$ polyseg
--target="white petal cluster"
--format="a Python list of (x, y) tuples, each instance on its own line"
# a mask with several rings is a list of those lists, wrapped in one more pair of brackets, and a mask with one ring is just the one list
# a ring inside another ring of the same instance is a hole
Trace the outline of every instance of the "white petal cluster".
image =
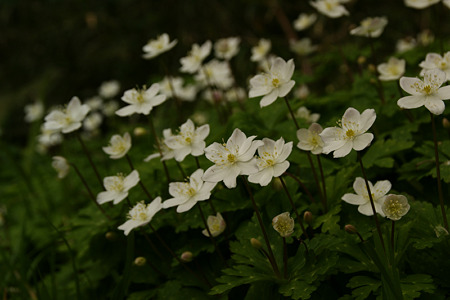
[(36, 102), (25, 106), (24, 110), (25, 112), (25, 121), (30, 123), (33, 122), (40, 120), (43, 116), (44, 112), (44, 106), (42, 102), (43, 101), (36, 101)]
[(129, 211), (128, 216), (129, 220), (128, 220), (123, 224), (118, 227), (119, 230), (124, 230), (124, 235), (128, 235), (132, 229), (148, 224), (152, 219), (156, 213), (162, 209), (161, 197), (156, 197), (151, 203), (147, 205), (142, 201), (137, 204)]
[(218, 58), (228, 61), (238, 53), (239, 51), (240, 38), (238, 37), (232, 37), (228, 38), (220, 39), (214, 44), (215, 56)]
[(143, 52), (144, 50), (143, 58), (147, 59), (151, 59), (161, 54), (162, 53), (169, 51), (171, 49), (177, 44), (177, 40), (170, 41), (169, 35), (165, 33), (157, 37), (157, 39), (153, 40), (149, 40), (147, 44), (143, 46)]
[(63, 133), (69, 133), (74, 131), (78, 129), (82, 126), (82, 122), (90, 110), (89, 106), (82, 104), (78, 97), (73, 97), (65, 109), (55, 110), (51, 112), (45, 117), (45, 121), (44, 126), (46, 130), (51, 130), (60, 131)]
[(350, 33), (352, 35), (369, 37), (370, 38), (375, 38), (379, 37), (382, 33), (385, 27), (388, 23), (388, 21), (386, 17), (370, 17), (365, 19), (364, 19), (359, 26), (351, 30)]
[(52, 163), (52, 167), (57, 171), (58, 177), (58, 178), (62, 179), (62, 178), (66, 177), (70, 169), (70, 166), (68, 162), (64, 157), (60, 156), (55, 156), (51, 159), (53, 159)]
[(250, 136), (248, 139), (245, 134), (239, 129), (235, 129), (233, 133), (226, 144), (213, 143), (205, 149), (205, 155), (214, 165), (207, 169), (202, 179), (209, 182), (217, 182), (224, 181), (224, 184), (229, 188), (233, 188), (237, 185), (236, 180), (238, 175), (249, 175), (257, 172), (258, 170), (254, 156), (256, 149), (264, 144), (262, 141), (253, 141), (257, 136)]
[(163, 207), (164, 209), (172, 207), (177, 205), (177, 212), (182, 213), (187, 211), (191, 209), (197, 202), (202, 201), (208, 200), (210, 198), (212, 189), (216, 186), (216, 183), (210, 182), (205, 182), (202, 178), (205, 172), (201, 169), (197, 169), (189, 178), (189, 181), (185, 182), (171, 182), (169, 185), (169, 194), (173, 197), (163, 202)]
[(38, 149), (41, 153), (45, 153), (48, 148), (59, 144), (63, 141), (63, 135), (57, 130), (51, 130), (45, 129), (45, 128), (44, 124), (40, 127), (41, 131), (40, 135), (38, 135)]
[(260, 96), (264, 96), (260, 102), (260, 106), (263, 107), (270, 105), (279, 97), (284, 97), (289, 93), (295, 84), (295, 80), (291, 80), (295, 68), (293, 58), (287, 62), (282, 59), (283, 58), (277, 57), (271, 66), (269, 72), (257, 75), (250, 79), (250, 83), (249, 98), (252, 98)]
[[(350, 204), (354, 205), (358, 205), (358, 211), (362, 214), (369, 216), (373, 216), (373, 211), (370, 203), (370, 199), (364, 179), (360, 177), (357, 177), (353, 185), (354, 190), (357, 194), (348, 193), (342, 196), (342, 200)], [(375, 186), (369, 181), (369, 185), (376, 212), (382, 216), (386, 216), (385, 215), (382, 209), (382, 206), (386, 198), (386, 194), (388, 193), (391, 188), (391, 183), (387, 180), (376, 182)]]
[[(215, 237), (219, 235), (225, 230), (226, 226), (226, 224), (221, 214), (217, 212), (216, 216), (212, 215), (208, 216), (207, 220), (207, 224), (210, 232), (213, 237)], [(209, 234), (207, 229), (202, 230), (202, 234), (208, 237), (209, 237)]]
[(315, 14), (307, 14), (303, 13), (298, 16), (298, 17), (294, 22), (294, 27), (297, 31), (301, 31), (306, 29), (312, 25), (316, 20), (317, 19), (317, 15)]
[(384, 202), (382, 206), (382, 210), (386, 217), (394, 221), (396, 221), (400, 219), (409, 211), (410, 207), (410, 206), (406, 197), (402, 195), (388, 194), (390, 195), (387, 195)]
[(203, 86), (207, 86), (211, 85), (219, 88), (225, 90), (231, 87), (234, 83), (233, 76), (232, 78), (231, 70), (228, 63), (214, 59), (203, 65), (203, 66), (195, 76), (195, 80)]
[(119, 135), (113, 135), (110, 140), (108, 146), (102, 148), (105, 153), (109, 155), (111, 159), (117, 159), (121, 158), (126, 155), (129, 150), (131, 147), (131, 137), (129, 133), (128, 132), (123, 135), (123, 137)]
[(414, 8), (417, 9), (423, 9), (428, 7), (439, 2), (441, 0), (404, 0), (405, 5), (408, 7)]
[(267, 186), (271, 181), (273, 177), (279, 177), (289, 168), (290, 164), (286, 159), (290, 154), (292, 150), (293, 143), (291, 142), (285, 143), (283, 137), (276, 141), (267, 138), (263, 138), (262, 142), (265, 143), (258, 148), (258, 156), (256, 160), (256, 163), (258, 167), (258, 172), (249, 175), (248, 181), (254, 183), (259, 184), (262, 186)]
[(105, 99), (110, 99), (118, 95), (118, 94), (120, 90), (120, 83), (116, 80), (112, 80), (104, 82), (100, 85), (98, 94)]
[(438, 69), (446, 73), (446, 78), (448, 82), (450, 79), (450, 51), (445, 53), (443, 57), (439, 54), (435, 53), (428, 53), (426, 56), (425, 60), (420, 63), (419, 65), (422, 69), (420, 75), (423, 76), (427, 70)]
[(250, 60), (255, 62), (259, 62), (265, 59), (271, 49), (271, 41), (267, 39), (260, 39), (258, 43), (259, 44), (251, 48), (252, 55), (250, 59)]
[(161, 104), (166, 100), (166, 95), (158, 95), (160, 87), (158, 83), (153, 83), (148, 89), (144, 88), (140, 90), (137, 90), (134, 88), (126, 91), (121, 99), (129, 105), (122, 108), (116, 111), (116, 115), (122, 116), (129, 116), (135, 113), (149, 115), (153, 108), (154, 107)]
[(407, 37), (397, 41), (396, 46), (396, 51), (399, 53), (403, 53), (413, 49), (417, 46), (417, 40), (411, 37)]
[(341, 4), (349, 1), (346, 0), (317, 0), (314, 2), (310, 2), (311, 5), (324, 15), (331, 18), (337, 18), (341, 17), (345, 15), (349, 15), (349, 13), (345, 7)]
[(397, 80), (404, 74), (405, 70), (405, 60), (403, 59), (398, 59), (394, 57), (390, 57), (387, 63), (383, 63), (377, 66), (377, 69), (380, 74), (379, 79), (383, 81), (386, 81)]
[(197, 44), (193, 44), (191, 49), (187, 56), (180, 59), (181, 67), (179, 71), (192, 74), (198, 71), (201, 67), (203, 60), (209, 55), (211, 51), (212, 45), (211, 41), (207, 40), (201, 47)]
[(174, 156), (175, 160), (179, 161), (183, 161), (186, 156), (190, 154), (194, 156), (199, 156), (204, 154), (204, 149), (206, 145), (204, 139), (209, 135), (210, 129), (208, 124), (203, 125), (197, 128), (195, 128), (194, 122), (189, 119), (184, 123), (180, 127), (179, 134), (175, 135), (169, 135), (164, 138), (164, 142), (167, 147), (173, 151)]
[(129, 190), (138, 184), (140, 180), (138, 170), (133, 170), (129, 175), (125, 177), (121, 174), (114, 176), (105, 177), (103, 181), (104, 186), (107, 191), (100, 192), (97, 196), (97, 203), (102, 204), (108, 202), (113, 201), (113, 204), (117, 204), (127, 197)]
[(313, 45), (312, 46), (312, 42), (310, 38), (302, 38), (304, 39), (296, 40), (291, 40), (290, 43), (290, 50), (300, 56), (305, 56), (317, 50), (317, 46)]
[(446, 80), (446, 73), (438, 69), (433, 69), (425, 72), (423, 79), (423, 81), (417, 78), (409, 77), (404, 77), (400, 78), (400, 87), (412, 96), (401, 97), (396, 104), (402, 108), (411, 109), (424, 106), (432, 113), (436, 115), (442, 114), (445, 109), (445, 105), (443, 101), (450, 99), (450, 86), (440, 87)]
[(278, 215), (273, 218), (272, 223), (273, 228), (283, 237), (289, 237), (294, 231), (294, 225), (295, 227), (294, 219), (290, 217), (290, 213), (289, 212), (285, 212), (283, 213)]
[(313, 154), (317, 155), (322, 153), (324, 145), (324, 143), (320, 135), (323, 130), (321, 126), (317, 123), (312, 123), (308, 129), (302, 128), (297, 131), (297, 137), (299, 140), (297, 147), (302, 150), (309, 151)]
[(331, 127), (324, 129), (320, 135), (325, 144), (323, 148), (323, 153), (327, 154), (334, 151), (333, 156), (335, 158), (343, 157), (349, 154), (352, 149), (359, 151), (363, 150), (370, 144), (374, 137), (372, 133), (365, 133), (373, 124), (376, 118), (376, 114), (374, 109), (365, 109), (361, 115), (356, 109), (350, 107), (345, 112), (340, 123), (340, 127)]

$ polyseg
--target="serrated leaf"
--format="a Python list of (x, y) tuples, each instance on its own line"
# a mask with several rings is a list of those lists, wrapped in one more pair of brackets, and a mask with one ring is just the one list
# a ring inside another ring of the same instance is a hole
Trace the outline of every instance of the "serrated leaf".
[(432, 294), (436, 288), (434, 284), (433, 285), (433, 280), (431, 276), (427, 274), (412, 274), (401, 280), (401, 285), (403, 294), (405, 297), (405, 299), (414, 299), (421, 296), (421, 292), (424, 292)]
[[(394, 161), (391, 157), (395, 154), (403, 150), (411, 148), (415, 143), (412, 141), (401, 141), (390, 139), (385, 141), (385, 140), (380, 139), (370, 146), (367, 152), (363, 157), (364, 167), (369, 168), (378, 163), (378, 166), (381, 167), (392, 168)], [(391, 158), (380, 162), (382, 163), (378, 162), (380, 159), (387, 158), (385, 157)]]
[(347, 286), (353, 289), (352, 292), (352, 296), (357, 300), (363, 300), (368, 298), (371, 293), (375, 293), (380, 287), (381, 285), (381, 281), (367, 276), (355, 276), (350, 279), (350, 280)]
[(313, 228), (316, 229), (322, 226), (321, 230), (323, 233), (327, 232), (334, 233), (340, 230), (339, 222), (341, 217), (337, 214), (341, 211), (341, 205), (336, 205), (329, 211), (325, 214), (316, 218), (313, 224)]

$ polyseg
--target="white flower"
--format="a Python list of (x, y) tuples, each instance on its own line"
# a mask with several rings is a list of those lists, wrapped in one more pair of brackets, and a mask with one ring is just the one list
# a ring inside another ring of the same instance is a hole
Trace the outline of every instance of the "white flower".
[(295, 227), (294, 219), (290, 217), (290, 213), (289, 212), (285, 212), (283, 213), (278, 215), (273, 218), (272, 223), (273, 228), (283, 237), (289, 237), (294, 231), (294, 225)]
[(403, 53), (413, 49), (417, 46), (417, 42), (414, 38), (410, 37), (406, 37), (408, 38), (404, 38), (397, 41), (396, 46), (396, 51), (399, 53)]
[(54, 110), (48, 114), (45, 118), (45, 123), (44, 125), (46, 130), (59, 130), (63, 133), (69, 133), (74, 131), (78, 129), (82, 126), (82, 122), (90, 110), (89, 106), (85, 104), (82, 105), (80, 99), (77, 97), (73, 97), (65, 109), (59, 110)]
[(427, 46), (431, 44), (434, 40), (435, 38), (433, 33), (428, 29), (425, 29), (423, 30), (417, 34), (417, 40), (419, 44), (423, 46)]
[(62, 179), (63, 178), (67, 175), (70, 169), (70, 165), (69, 164), (65, 158), (60, 156), (54, 156), (53, 159), (52, 163), (52, 167), (56, 170), (58, 174), (58, 178)]
[(57, 130), (51, 130), (45, 129), (45, 125), (41, 125), (41, 133), (38, 137), (38, 141), (40, 145), (46, 148), (57, 145), (61, 143), (63, 139), (63, 135)]
[(131, 230), (138, 227), (143, 226), (149, 223), (157, 212), (159, 212), (162, 208), (161, 197), (156, 197), (151, 203), (147, 205), (142, 201), (137, 204), (129, 211), (128, 216), (129, 220), (125, 222), (125, 223), (118, 227), (118, 229), (123, 230), (125, 235), (128, 235)]
[(147, 115), (149, 115), (153, 108), (154, 107), (162, 103), (166, 100), (166, 95), (158, 95), (159, 89), (159, 84), (155, 83), (147, 89), (137, 90), (133, 88), (133, 89), (125, 91), (124, 95), (121, 99), (130, 105), (124, 107), (116, 111), (116, 114), (120, 116), (128, 116), (137, 113)]
[(318, 121), (320, 117), (320, 114), (316, 113), (310, 113), (312, 112), (305, 107), (306, 106), (302, 106), (298, 108), (298, 109), (294, 114), (296, 118), (301, 118), (310, 123), (313, 123)]
[(249, 98), (252, 98), (265, 95), (260, 102), (261, 107), (267, 106), (274, 102), (279, 97), (283, 97), (288, 94), (295, 84), (295, 80), (291, 80), (295, 67), (292, 59), (287, 62), (278, 57), (272, 64), (268, 73), (265, 73), (254, 76), (250, 81), (250, 85)]
[(410, 206), (406, 197), (402, 195), (388, 194), (390, 195), (387, 195), (384, 202), (382, 206), (382, 210), (386, 217), (394, 221), (398, 220), (405, 215), (409, 211), (410, 207)]
[(302, 150), (309, 151), (313, 154), (321, 154), (323, 150), (324, 144), (320, 134), (323, 130), (321, 126), (316, 123), (312, 123), (308, 129), (302, 128), (297, 131), (297, 136), (299, 140), (297, 147)]
[(442, 114), (445, 109), (445, 103), (441, 100), (446, 100), (450, 99), (450, 86), (440, 87), (446, 80), (446, 74), (442, 71), (438, 69), (433, 69), (425, 72), (423, 81), (417, 78), (409, 77), (404, 77), (400, 78), (400, 87), (412, 96), (401, 97), (396, 103), (402, 108), (410, 109), (424, 106), (432, 113), (436, 115)]
[(87, 116), (83, 122), (83, 128), (88, 131), (94, 131), (98, 129), (101, 124), (103, 120), (103, 118), (101, 114), (96, 112)]
[(36, 101), (36, 102), (32, 104), (26, 105), (24, 109), (25, 111), (25, 121), (30, 123), (39, 120), (43, 117), (44, 111), (44, 106), (42, 102), (43, 101)]
[(239, 50), (240, 38), (238, 37), (231, 37), (229, 38), (220, 39), (215, 43), (214, 48), (216, 57), (219, 58), (224, 59), (228, 61), (229, 60), (237, 54)]
[(225, 99), (230, 102), (236, 102), (234, 101), (245, 99), (247, 95), (246, 92), (246, 90), (240, 87), (233, 87), (229, 89), (228, 89), (225, 94)]
[(271, 48), (271, 41), (267, 39), (260, 39), (258, 45), (253, 47), (251, 50), (252, 51), (252, 55), (250, 59), (252, 61), (258, 62), (264, 60)]
[(123, 135), (123, 137), (119, 135), (113, 135), (111, 138), (107, 147), (102, 147), (103, 151), (110, 156), (111, 159), (117, 159), (121, 158), (126, 155), (129, 150), (131, 147), (131, 137), (129, 133), (128, 132)]
[(331, 18), (338, 18), (344, 15), (348, 15), (349, 14), (345, 7), (340, 4), (348, 1), (338, 0), (318, 0), (315, 2), (310, 1), (310, 4), (314, 7), (321, 13)]
[(119, 94), (120, 88), (120, 83), (116, 80), (112, 80), (104, 82), (100, 85), (99, 92), (98, 90), (100, 96), (106, 99), (109, 99), (114, 97)]
[(259, 184), (262, 186), (266, 186), (269, 184), (273, 177), (279, 177), (289, 168), (290, 164), (286, 159), (290, 154), (292, 150), (293, 143), (291, 142), (285, 143), (283, 137), (276, 141), (266, 138), (265, 137), (262, 141), (264, 144), (258, 147), (258, 152), (259, 156), (257, 159), (258, 172), (253, 174), (249, 174), (248, 181), (250, 182)]
[(450, 80), (450, 51), (445, 53), (443, 57), (440, 55), (436, 53), (428, 53), (426, 56), (425, 60), (420, 63), (419, 65), (422, 69), (420, 75), (423, 76), (427, 70), (435, 69), (439, 69), (444, 72), (446, 73), (446, 77), (447, 81)]
[(103, 104), (103, 100), (102, 98), (98, 96), (94, 96), (86, 100), (85, 104), (89, 106), (91, 111), (93, 111), (101, 109)]
[(390, 57), (387, 63), (383, 63), (377, 66), (377, 69), (380, 74), (379, 79), (383, 81), (397, 80), (404, 74), (405, 70), (405, 60), (403, 59), (398, 59), (394, 57)]
[(114, 176), (105, 177), (103, 181), (104, 186), (107, 191), (100, 192), (97, 196), (97, 203), (102, 204), (108, 202), (113, 201), (113, 204), (117, 204), (127, 197), (129, 190), (138, 184), (140, 179), (139, 174), (137, 170), (133, 170), (129, 175), (125, 177), (121, 174)]
[(174, 154), (175, 160), (179, 161), (183, 161), (185, 157), (189, 154), (195, 156), (199, 156), (204, 154), (204, 149), (206, 145), (204, 139), (209, 135), (210, 129), (208, 124), (196, 128), (193, 122), (189, 118), (185, 123), (180, 126), (180, 130), (179, 134), (170, 136), (164, 139), (164, 143), (171, 149), (173, 150)]
[(177, 212), (181, 213), (185, 212), (189, 210), (199, 201), (204, 201), (210, 198), (212, 189), (216, 186), (216, 183), (208, 182), (204, 182), (202, 178), (205, 172), (201, 169), (197, 169), (189, 178), (189, 182), (171, 182), (169, 185), (169, 194), (173, 197), (163, 202), (163, 207), (164, 209), (172, 207), (177, 205)]
[(163, 138), (160, 143), (162, 157), (160, 153), (155, 153), (148, 156), (143, 160), (146, 162), (148, 162), (153, 159), (159, 157), (161, 161), (168, 160), (174, 158), (174, 151), (165, 144), (165, 140), (168, 139), (173, 136), (171, 129), (167, 129), (163, 130)]
[(211, 52), (212, 45), (211, 41), (208, 40), (201, 46), (194, 44), (191, 49), (187, 56), (180, 59), (182, 66), (180, 70), (181, 72), (192, 73), (190, 74), (197, 72), (200, 68), (203, 61)]
[(249, 175), (258, 171), (258, 169), (254, 155), (257, 148), (265, 143), (261, 141), (252, 141), (257, 137), (255, 136), (248, 137), (240, 130), (236, 128), (226, 144), (213, 143), (205, 149), (205, 156), (215, 164), (204, 173), (203, 180), (210, 182), (218, 182), (223, 180), (225, 185), (229, 188), (233, 188), (236, 187), (236, 178), (240, 175)]
[(320, 135), (326, 145), (323, 148), (323, 153), (327, 154), (334, 151), (333, 156), (335, 158), (343, 157), (349, 154), (352, 149), (359, 151), (363, 150), (370, 144), (374, 137), (372, 133), (365, 133), (373, 124), (376, 118), (376, 114), (374, 109), (365, 109), (361, 115), (356, 109), (350, 107), (345, 112), (340, 123), (340, 127), (332, 127), (324, 129)]
[(234, 82), (228, 62), (223, 62), (213, 59), (202, 67), (195, 76), (195, 80), (203, 86), (211, 85), (219, 88), (225, 90), (231, 87)]
[(404, 0), (405, 5), (408, 7), (414, 8), (417, 9), (423, 9), (428, 7), (439, 2), (441, 0)]
[(310, 38), (302, 38), (304, 39), (296, 40), (291, 40), (290, 43), (290, 47), (291, 51), (292, 51), (298, 55), (303, 56), (305, 56), (313, 52), (317, 49), (317, 46), (313, 46)]
[[(310, 92), (308, 87), (306, 84), (302, 84), (296, 89), (295, 89), (294, 93), (295, 97), (302, 99), (305, 99), (309, 96)], [(321, 115), (317, 114), (315, 115), (319, 115), (319, 116)], [(305, 108), (304, 106), (301, 107)], [(318, 120), (313, 121), (314, 122)], [(297, 111), (298, 112), (300, 109)]]
[(448, 7), (446, 8), (450, 8), (450, 0), (443, 0), (443, 4), (446, 6)]
[(147, 59), (151, 59), (161, 54), (162, 53), (166, 52), (173, 48), (177, 43), (177, 40), (173, 40), (171, 43), (167, 33), (165, 33), (157, 37), (157, 39), (153, 40), (149, 40), (147, 44), (143, 46), (142, 50), (146, 53), (143, 54), (143, 58)]
[(350, 33), (351, 35), (362, 36), (373, 38), (377, 38), (381, 35), (383, 31), (385, 26), (387, 25), (388, 21), (386, 17), (376, 17), (372, 18), (370, 17), (361, 21), (361, 25), (351, 30)]
[[(346, 193), (341, 199), (350, 204), (354, 205), (358, 205), (358, 211), (362, 214), (369, 216), (373, 216), (373, 211), (371, 205), (369, 196), (365, 182), (363, 178), (357, 177), (353, 185), (354, 190), (356, 194)], [(374, 203), (375, 211), (384, 217), (382, 206), (386, 198), (386, 194), (388, 193), (391, 188), (391, 183), (387, 180), (382, 181), (378, 181), (374, 187), (371, 182), (368, 182)]]
[[(226, 224), (221, 214), (217, 212), (216, 216), (212, 215), (208, 216), (207, 220), (207, 224), (212, 236), (215, 237), (219, 235), (225, 230), (226, 226)], [(209, 237), (209, 234), (207, 229), (202, 230), (202, 234), (208, 237)]]
[(119, 104), (117, 101), (113, 100), (110, 101), (104, 104), (102, 108), (102, 112), (105, 116), (109, 117), (113, 116), (118, 109), (119, 108)]
[(171, 77), (165, 76), (161, 82), (159, 82), (160, 89), (160, 93), (164, 95), (168, 98), (171, 98), (175, 96), (177, 97), (181, 90), (183, 85), (183, 78), (179, 77)]
[(298, 16), (298, 17), (294, 22), (294, 27), (297, 31), (301, 31), (304, 30), (309, 27), (316, 21), (317, 17), (317, 15), (315, 14), (305, 14), (303, 13)]

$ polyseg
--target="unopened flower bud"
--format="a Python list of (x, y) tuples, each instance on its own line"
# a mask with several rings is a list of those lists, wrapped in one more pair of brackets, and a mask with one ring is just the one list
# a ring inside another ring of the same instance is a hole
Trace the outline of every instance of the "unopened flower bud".
[(447, 118), (443, 118), (442, 123), (444, 128), (446, 129), (450, 129), (450, 122)]
[(252, 246), (253, 247), (259, 250), (260, 249), (262, 248), (262, 244), (261, 243), (258, 239), (254, 238), (252, 238), (251, 237), (250, 242)]
[(272, 184), (274, 189), (278, 191), (282, 190), (283, 188), (283, 186), (280, 179), (281, 178), (275, 177)]
[(313, 216), (311, 212), (309, 211), (305, 211), (303, 218), (305, 223), (310, 224), (312, 223)]
[(368, 70), (373, 73), (377, 72), (376, 71), (376, 69), (375, 65), (371, 64), (368, 65)]
[(180, 258), (181, 258), (182, 261), (187, 262), (191, 262), (193, 260), (193, 256), (192, 252), (188, 251), (186, 251), (182, 253)]
[(402, 195), (388, 194), (390, 195), (387, 195), (385, 200), (382, 206), (382, 210), (386, 216), (388, 218), (394, 221), (398, 220), (408, 212), (410, 208), (410, 206), (406, 197)]
[(345, 224), (345, 228), (344, 226), (346, 232), (350, 234), (357, 234), (358, 232), (355, 226), (351, 225), (352, 224), (347, 224), (346, 226)]
[(134, 261), (134, 263), (135, 265), (141, 267), (139, 266), (144, 266), (146, 263), (146, 258), (144, 257), (137, 257)]
[(114, 232), (110, 231), (105, 234), (105, 238), (110, 241), (115, 241), (117, 238), (117, 234)]
[(136, 127), (133, 132), (134, 135), (137, 136), (143, 136), (147, 134), (147, 130), (145, 128), (141, 127)]
[(360, 65), (364, 64), (366, 61), (367, 60), (365, 56), (359, 56), (357, 60), (357, 63)]
[(289, 237), (294, 231), (294, 219), (290, 217), (290, 213), (289, 212), (285, 212), (281, 214), (280, 214), (273, 218), (272, 223), (274, 229), (283, 237)]

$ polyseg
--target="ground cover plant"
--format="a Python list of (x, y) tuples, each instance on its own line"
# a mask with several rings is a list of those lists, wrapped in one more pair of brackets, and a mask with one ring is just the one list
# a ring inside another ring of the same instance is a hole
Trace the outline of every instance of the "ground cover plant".
[[(415, 16), (398, 23), (390, 6), (376, 8), (377, 15), (361, 12), (358, 0), (317, 0), (301, 4), (293, 19), (284, 2), (270, 2), (281, 36), (244, 38), (238, 35), (196, 40), (183, 46), (178, 37), (162, 31), (143, 45), (136, 44), (143, 63), (153, 62), (151, 75), (126, 87), (118, 80), (105, 79), (97, 92), (83, 98), (75, 95), (54, 107), (47, 101), (35, 101), (22, 108), (29, 131), (25, 145), (9, 144), (5, 127), (2, 139), (2, 178), (4, 182), (0, 210), (0, 255), (1, 292), (3, 299), (343, 299), (447, 299), (450, 295), (450, 284), (447, 278), (449, 247), (448, 205), (450, 176), (450, 125), (444, 103), (450, 98), (450, 46), (446, 19), (450, 12), (450, 1), (406, 0), (395, 5), (398, 14)], [(180, 57), (174, 50), (186, 46)]]

